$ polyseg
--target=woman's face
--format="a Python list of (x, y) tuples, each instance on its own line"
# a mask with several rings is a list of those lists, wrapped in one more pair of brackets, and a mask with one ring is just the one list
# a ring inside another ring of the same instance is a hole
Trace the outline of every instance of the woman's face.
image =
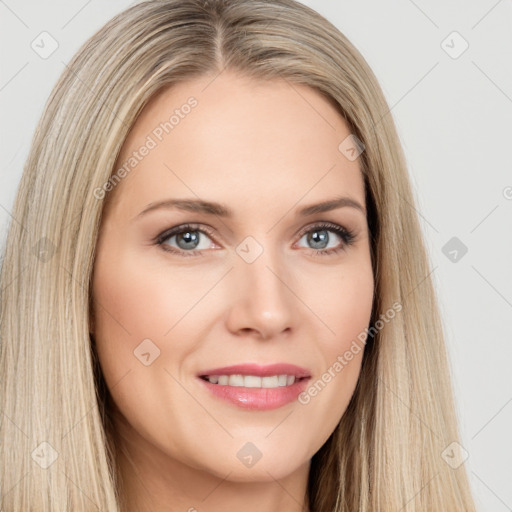
[(145, 108), (129, 134), (115, 168), (128, 164), (113, 192), (115, 199), (104, 212), (97, 248), (93, 279), (94, 314), (92, 328), (102, 371), (116, 407), (116, 430), (137, 460), (147, 457), (160, 468), (188, 467), (234, 481), (268, 481), (308, 467), (310, 459), (335, 429), (355, 389), (364, 353), (352, 343), (369, 324), (374, 287), (365, 205), (365, 189), (358, 158), (348, 158), (338, 147), (351, 133), (334, 106), (311, 88), (279, 80), (257, 82), (226, 71), (212, 81), (212, 76), (183, 83), (158, 95)]

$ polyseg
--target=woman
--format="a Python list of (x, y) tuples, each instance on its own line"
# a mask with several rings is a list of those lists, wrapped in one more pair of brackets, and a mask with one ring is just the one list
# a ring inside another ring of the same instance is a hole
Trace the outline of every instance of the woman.
[(403, 155), (389, 109), (374, 76), (361, 55), (335, 27), (312, 10), (292, 0), (165, 0), (143, 2), (116, 16), (81, 48), (55, 87), (36, 132), (15, 203), (1, 276), (1, 405), (4, 413), (0, 430), (2, 510), (36, 510), (192, 510), (383, 511), (475, 510), (461, 456), (453, 396), (439, 314)]

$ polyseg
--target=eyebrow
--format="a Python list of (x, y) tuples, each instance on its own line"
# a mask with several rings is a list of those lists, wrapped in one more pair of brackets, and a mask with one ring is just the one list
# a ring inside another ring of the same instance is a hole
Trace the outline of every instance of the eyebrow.
[[(220, 203), (196, 199), (167, 199), (160, 201), (151, 203), (135, 217), (138, 218), (144, 216), (150, 212), (159, 209), (176, 209), (191, 212), (200, 213), (228, 218), (232, 218), (234, 214), (228, 207)], [(296, 211), (296, 215), (303, 217), (344, 207), (350, 207), (358, 210), (366, 216), (365, 208), (357, 201), (346, 196), (342, 196), (317, 203), (305, 206)]]

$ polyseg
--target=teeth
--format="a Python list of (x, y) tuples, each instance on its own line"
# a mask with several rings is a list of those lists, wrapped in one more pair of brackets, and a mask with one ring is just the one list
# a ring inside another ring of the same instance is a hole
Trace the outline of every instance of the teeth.
[(244, 384), (244, 379), (242, 375), (231, 375), (230, 377), (229, 375), (228, 385), (233, 386), (243, 386)]
[(266, 376), (261, 379), (261, 387), (268, 388), (274, 388), (279, 386), (278, 377), (279, 376)]
[(295, 376), (291, 375), (283, 375), (265, 376), (265, 377), (246, 375), (234, 374), (232, 375), (216, 375), (206, 376), (206, 378), (210, 383), (222, 385), (246, 387), (251, 388), (274, 388), (292, 385), (295, 381)]

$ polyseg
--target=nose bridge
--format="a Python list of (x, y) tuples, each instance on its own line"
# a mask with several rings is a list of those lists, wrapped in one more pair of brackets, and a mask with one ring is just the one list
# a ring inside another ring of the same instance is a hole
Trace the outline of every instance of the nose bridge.
[(277, 334), (292, 326), (295, 316), (294, 311), (296, 307), (293, 295), (288, 288), (289, 273), (285, 271), (283, 256), (277, 248), (271, 248), (269, 243), (262, 243), (248, 237), (236, 249), (237, 254), (235, 262), (233, 289), (233, 320), (238, 329), (252, 329), (257, 330), (266, 337)]
[(267, 250), (255, 261), (250, 264), (243, 262), (238, 263), (245, 279), (248, 284), (248, 289), (249, 293), (262, 302), (262, 305), (266, 303), (269, 307), (287, 299), (285, 292), (285, 277), (282, 273), (283, 265), (276, 254), (271, 254), (271, 251)]

